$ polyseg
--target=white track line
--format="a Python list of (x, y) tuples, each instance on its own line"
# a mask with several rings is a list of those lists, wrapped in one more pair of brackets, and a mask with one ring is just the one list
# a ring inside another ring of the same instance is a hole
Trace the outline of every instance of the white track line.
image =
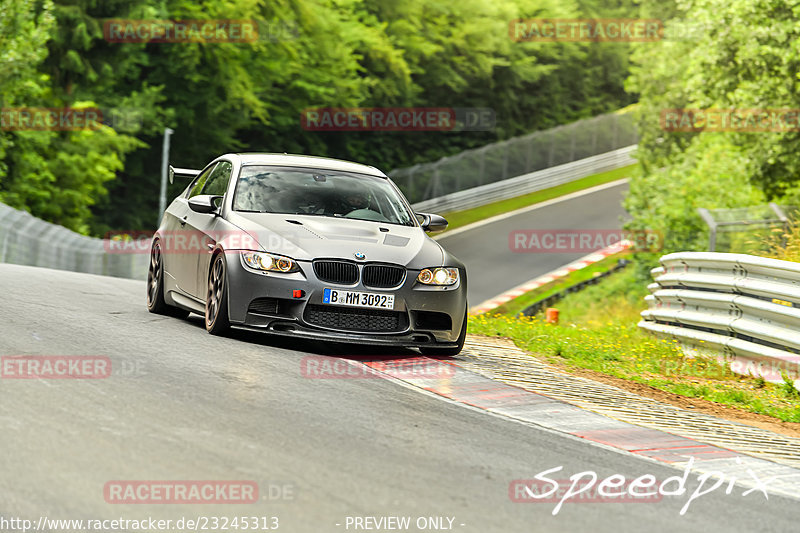
[(440, 240), (467, 231), (511, 217), (524, 213), (590, 194), (623, 184), (628, 182), (628, 177), (615, 181), (578, 191), (556, 198), (538, 203), (472, 223), (467, 225), (444, 233), (434, 237), (435, 240)]
[(505, 303), (527, 292), (567, 275), (571, 272), (584, 268), (605, 258), (611, 255), (621, 252), (630, 247), (633, 243), (624, 240), (602, 249), (593, 252), (571, 263), (513, 288), (499, 295), (489, 299), (469, 309), (471, 314), (481, 314), (496, 308)]

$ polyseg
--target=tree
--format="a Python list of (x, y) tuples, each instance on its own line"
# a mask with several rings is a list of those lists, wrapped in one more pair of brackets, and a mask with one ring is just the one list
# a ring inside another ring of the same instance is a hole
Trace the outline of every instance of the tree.
[(34, 130), (14, 117), (13, 110), (20, 108), (67, 108), (82, 109), (94, 107), (95, 102), (70, 100), (60, 96), (53, 89), (51, 77), (39, 70), (46, 58), (46, 43), (52, 42), (55, 27), (54, 6), (49, 0), (42, 3), (24, 0), (4, 0), (0, 15), (0, 56), (4, 57), (8, 67), (0, 77), (0, 99), (7, 123), (4, 131), (0, 131), (0, 201), (71, 229), (88, 234), (92, 213), (90, 208), (105, 192), (104, 184), (114, 179), (116, 172), (123, 168), (124, 155), (140, 144), (133, 138), (117, 134), (111, 127), (57, 131), (52, 129)]
[(633, 180), (626, 205), (634, 218), (634, 224), (662, 224), (663, 229), (672, 234), (668, 250), (701, 248), (705, 245), (704, 228), (696, 212), (697, 207), (715, 208), (748, 206), (796, 194), (800, 167), (796, 155), (798, 148), (798, 131), (747, 132), (736, 128), (723, 132), (699, 131), (686, 132), (666, 131), (661, 122), (662, 112), (671, 109), (735, 109), (746, 113), (754, 109), (800, 109), (800, 93), (798, 85), (800, 30), (796, 23), (800, 7), (785, 0), (751, 0), (731, 3), (720, 0), (679, 1), (675, 4), (645, 4), (645, 9), (666, 9), (673, 25), (690, 23), (696, 30), (683, 40), (674, 39), (639, 48), (634, 54), (628, 90), (640, 93), (639, 111), (641, 140), (638, 155), (644, 175)]
[[(4, 184), (7, 202), (98, 235), (111, 228), (146, 229), (156, 225), (162, 131), (173, 127), (171, 160), (180, 166), (201, 167), (217, 155), (234, 150), (307, 153), (356, 160), (388, 169), (433, 160), (476, 146), (615, 109), (632, 102), (622, 89), (628, 47), (611, 43), (517, 43), (509, 36), (509, 23), (515, 18), (617, 15), (632, 8), (626, 0), (606, 9), (593, 0), (568, 3), (547, 0), (534, 6), (523, 0), (285, 0), (266, 3), (254, 0), (108, 0), (46, 0), (50, 24), (37, 44), (46, 43), (47, 56), (40, 54), (22, 78), (38, 81), (42, 93), (25, 99), (25, 105), (96, 105), (115, 115), (136, 115), (127, 128), (114, 121), (110, 131), (73, 133), (36, 132), (10, 133), (20, 144), (18, 172), (41, 172), (38, 176), (18, 174)], [(301, 128), (300, 113), (311, 107), (403, 107), (492, 108), (498, 126), (489, 132), (311, 132)], [(102, 32), (108, 18), (137, 19), (241, 19), (258, 21), (262, 38), (254, 42), (202, 43), (109, 42)], [(91, 176), (68, 176), (70, 171), (55, 162), (67, 154), (76, 159), (85, 152), (96, 168)], [(26, 6), (33, 18), (43, 9), (21, 0), (0, 0)], [(46, 164), (33, 155), (63, 153)], [(168, 193), (176, 194), (181, 184), (174, 185)]]

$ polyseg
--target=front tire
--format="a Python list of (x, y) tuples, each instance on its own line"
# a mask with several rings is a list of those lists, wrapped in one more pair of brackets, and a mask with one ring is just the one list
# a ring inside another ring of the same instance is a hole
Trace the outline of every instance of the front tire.
[(163, 280), (164, 276), (163, 257), (159, 241), (155, 241), (152, 246), (150, 257), (150, 264), (148, 268), (147, 289), (147, 307), (149, 312), (179, 318), (185, 318), (189, 315), (188, 311), (167, 304), (164, 299), (164, 287)]
[(442, 348), (432, 347), (421, 347), (420, 350), (423, 355), (440, 356), (457, 356), (462, 350), (465, 342), (467, 331), (467, 322), (468, 314), (466, 309), (465, 311), (461, 331), (457, 340), (457, 346), (455, 347)]
[(206, 302), (205, 319), (206, 330), (213, 335), (224, 335), (230, 328), (227, 297), (226, 268), (224, 254), (220, 254), (215, 257), (210, 270)]

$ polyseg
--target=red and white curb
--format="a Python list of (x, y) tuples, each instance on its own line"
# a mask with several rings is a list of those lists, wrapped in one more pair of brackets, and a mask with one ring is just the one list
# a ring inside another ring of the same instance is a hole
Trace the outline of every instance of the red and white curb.
[(598, 250), (562, 267), (522, 284), (471, 308), (470, 313), (474, 315), (484, 313), (496, 308), (507, 302), (541, 286), (563, 277), (574, 271), (582, 269), (607, 257), (621, 252), (631, 247), (633, 243), (627, 240), (622, 240), (608, 247)]
[(582, 440), (593, 445), (636, 456), (644, 460), (665, 464), (700, 475), (705, 474), (712, 478), (734, 480), (739, 486), (761, 490), (759, 480), (768, 480), (765, 491), (800, 500), (800, 470), (688, 438), (616, 420), (546, 396), (509, 385), (469, 371), (450, 361), (442, 361), (420, 356), (394, 360), (384, 360), (350, 364), (364, 365), (386, 377), (450, 400), (524, 423), (531, 424)]

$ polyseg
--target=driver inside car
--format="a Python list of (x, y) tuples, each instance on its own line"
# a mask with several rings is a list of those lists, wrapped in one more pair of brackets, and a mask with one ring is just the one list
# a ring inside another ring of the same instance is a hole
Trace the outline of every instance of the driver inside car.
[(370, 202), (367, 194), (359, 191), (350, 191), (345, 195), (344, 195), (341, 209), (339, 210), (342, 215), (346, 215), (354, 211), (365, 209), (369, 209)]

